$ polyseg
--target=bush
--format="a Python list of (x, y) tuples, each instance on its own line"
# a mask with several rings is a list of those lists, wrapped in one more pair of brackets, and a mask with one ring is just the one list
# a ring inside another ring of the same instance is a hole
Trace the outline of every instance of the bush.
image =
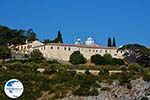
[(118, 80), (120, 83), (120, 85), (123, 85), (129, 83), (131, 78), (130, 73), (126, 72), (123, 72), (119, 75)]
[(69, 62), (75, 65), (77, 64), (81, 64), (85, 63), (86, 59), (84, 57), (80, 52), (81, 51), (75, 51), (70, 55), (70, 59)]
[(124, 65), (124, 61), (122, 59), (112, 58), (113, 57), (109, 54), (104, 54), (104, 56), (102, 56), (98, 54), (91, 56), (91, 62), (95, 64), (96, 65)]
[(123, 65), (119, 67), (121, 68), (120, 69), (124, 72), (128, 71), (127, 70), (127, 66)]
[(18, 70), (23, 68), (23, 64), (21, 62), (17, 61), (18, 62), (15, 62), (8, 64), (7, 65), (10, 70)]
[(142, 99), (140, 100), (150, 100), (146, 97), (142, 97)]
[(110, 61), (98, 54), (91, 56), (91, 62), (95, 64), (96, 65), (105, 65), (110, 64)]
[(150, 81), (150, 74), (149, 73), (145, 73), (147, 74), (144, 74), (143, 79), (146, 81)]
[(102, 67), (103, 68), (100, 68), (99, 76), (100, 75), (109, 75), (109, 73), (108, 69)]
[(101, 90), (102, 91), (110, 91), (110, 88), (106, 87), (102, 87)]
[(121, 59), (119, 59), (113, 58), (112, 61), (113, 64), (116, 65), (124, 65), (124, 61)]
[(106, 54), (103, 55), (104, 58), (110, 61), (112, 60), (112, 58), (111, 54), (106, 53)]
[(89, 88), (87, 87), (88, 88), (83, 87), (79, 87), (79, 88), (75, 90), (73, 94), (79, 96), (88, 96), (89, 94)]
[(39, 51), (41, 50), (36, 49), (32, 51), (31, 54), (31, 59), (35, 61), (38, 60), (43, 60), (44, 59), (43, 54)]
[(141, 66), (139, 64), (135, 63), (131, 63), (128, 65), (128, 69), (134, 71), (138, 72), (139, 71), (141, 70)]

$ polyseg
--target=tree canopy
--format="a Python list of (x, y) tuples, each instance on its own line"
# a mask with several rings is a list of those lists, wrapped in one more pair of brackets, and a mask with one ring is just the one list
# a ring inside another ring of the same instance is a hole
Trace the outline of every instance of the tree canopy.
[(37, 40), (36, 33), (31, 29), (29, 29), (26, 33), (26, 35), (28, 42), (31, 42)]
[(150, 49), (149, 49), (142, 45), (136, 44), (128, 44), (126, 45), (125, 45), (117, 50), (119, 51), (123, 51), (124, 52), (124, 56), (123, 54), (125, 60), (130, 63), (132, 62), (139, 63), (141, 65), (145, 66), (146, 67), (150, 66)]
[(40, 60), (44, 59), (43, 54), (39, 51), (41, 50), (36, 49), (32, 51), (31, 54), (31, 59), (37, 61), (35, 60)]
[(77, 64), (81, 64), (85, 63), (86, 59), (84, 57), (80, 52), (81, 51), (75, 51), (70, 55), (70, 59), (69, 62), (75, 65)]
[(116, 41), (114, 36), (113, 38), (113, 42), (112, 46), (115, 47), (116, 47)]
[(0, 45), (5, 45), (5, 46), (13, 44), (13, 45), (24, 44), (26, 40), (30, 41), (28, 42), (36, 40), (37, 39), (36, 34), (32, 29), (26, 30), (19, 29), (21, 30), (13, 29), (11, 29), (5, 26), (1, 26), (0, 24)]
[(107, 46), (110, 47), (112, 46), (111, 38), (109, 36), (108, 41), (108, 42)]
[(58, 31), (57, 38), (56, 36), (55, 42), (58, 43), (63, 43), (62, 34), (61, 36), (61, 31)]
[(91, 56), (91, 62), (95, 64), (96, 65), (123, 65), (124, 63), (124, 61), (122, 59), (112, 58), (113, 57), (109, 54), (104, 54), (104, 56), (99, 55), (101, 54), (98, 54)]
[(62, 35), (60, 30), (59, 29), (57, 36), (54, 40), (46, 39), (45, 38), (44, 43), (63, 43), (63, 40)]
[(11, 53), (8, 47), (4, 46), (0, 46), (0, 59), (4, 59), (9, 58), (11, 57)]

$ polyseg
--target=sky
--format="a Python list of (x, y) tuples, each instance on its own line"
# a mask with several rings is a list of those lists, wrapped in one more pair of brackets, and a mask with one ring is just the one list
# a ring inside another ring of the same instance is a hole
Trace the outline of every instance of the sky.
[(61, 32), (63, 37), (64, 43), (74, 43), (77, 38), (80, 38), (83, 42), (90, 36), (95, 39), (96, 44), (103, 45), (101, 46), (106, 46), (107, 44), (108, 37), (115, 37), (116, 39), (117, 47), (122, 45), (132, 43), (136, 43), (148, 46), (150, 46), (150, 0), (0, 0), (0, 24), (7, 26), (14, 29), (27, 29), (31, 28), (35, 32), (36, 32), (38, 37), (41, 41), (44, 39), (54, 39), (56, 36), (59, 29)]

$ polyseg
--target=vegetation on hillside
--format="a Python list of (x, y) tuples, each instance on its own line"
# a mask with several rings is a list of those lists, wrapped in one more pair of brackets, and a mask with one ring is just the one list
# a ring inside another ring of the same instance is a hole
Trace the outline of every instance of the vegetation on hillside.
[(150, 65), (150, 49), (149, 49), (146, 47), (142, 45), (136, 44), (129, 44), (125, 45), (117, 50), (122, 51), (126, 53), (123, 55), (125, 60), (129, 63), (133, 62), (138, 63), (143, 66), (145, 67), (149, 67)]
[(122, 59), (112, 58), (113, 57), (109, 54), (104, 54), (104, 56), (102, 56), (98, 54), (91, 56), (91, 62), (95, 64), (96, 65), (124, 65), (124, 61)]
[(84, 56), (79, 52), (81, 51), (75, 51), (70, 55), (70, 59), (69, 62), (75, 65), (78, 64), (84, 64), (86, 62), (86, 58), (84, 58)]
[[(3, 85), (4, 87), (5, 82), (12, 78), (15, 78), (20, 80), (23, 84), (25, 89), (23, 94), (20, 98), (20, 99), (27, 100), (36, 99), (42, 96), (47, 91), (50, 99), (62, 98), (67, 96), (68, 95), (85, 96), (89, 96), (98, 95), (98, 89), (102, 90), (103, 91), (108, 91), (110, 90), (106, 88), (108, 87), (100, 87), (102, 86), (98, 83), (107, 83), (111, 84), (113, 81), (118, 80), (121, 86), (122, 85), (128, 86), (128, 88), (132, 88), (129, 85), (131, 79), (139, 78), (143, 78), (146, 81), (150, 81), (150, 70), (149, 68), (145, 68), (137, 64), (131, 64), (127, 66), (124, 67), (126, 67), (128, 71), (123, 71), (123, 73), (115, 73), (110, 75), (108, 71), (107, 67), (96, 66), (100, 72), (99, 71), (99, 75), (96, 76), (89, 72), (90, 71), (85, 69), (88, 69), (84, 67), (85, 71), (85, 74), (80, 73), (78, 74), (77, 75), (76, 70), (73, 70), (67, 71), (67, 69), (74, 69), (76, 65), (64, 65), (60, 64), (55, 61), (49, 61), (41, 60), (37, 62), (33, 60), (14, 60), (10, 61), (7, 61), (4, 66), (8, 68), (4, 70), (0, 63), (0, 68), (1, 72), (0, 77), (0, 98), (3, 99), (7, 100), (8, 98), (5, 94), (3, 90)], [(37, 72), (38, 67), (39, 68), (46, 68), (46, 72), (42, 73)], [(139, 68), (135, 68), (136, 66), (140, 66), (140, 70), (136, 70)], [(113, 66), (111, 66), (112, 68), (113, 70)]]
[(26, 30), (19, 29), (21, 30), (13, 29), (11, 29), (5, 26), (1, 26), (0, 24), (0, 45), (5, 45), (5, 46), (13, 44), (14, 45), (23, 44), (27, 41), (25, 40), (28, 40), (28, 42), (33, 41), (37, 39), (36, 34), (32, 29)]
[[(73, 52), (70, 57), (70, 64), (63, 64), (59, 63), (55, 60), (51, 61), (47, 61), (39, 50), (34, 50), (32, 51), (29, 59), (21, 60), (9, 60), (4, 63), (4, 60), (11, 57), (11, 50), (6, 46), (12, 44), (16, 45), (20, 44), (24, 44), (27, 39), (30, 42), (37, 39), (36, 34), (32, 29), (27, 30), (15, 30), (4, 26), (0, 26), (0, 60), (3, 59), (3, 62), (0, 62), (0, 99), (5, 100), (10, 100), (5, 94), (3, 90), (4, 88), (4, 84), (10, 79), (14, 78), (18, 79), (23, 83), (24, 87), (24, 94), (18, 99), (25, 100), (34, 100), (46, 94), (43, 93), (48, 93), (46, 96), (51, 100), (59, 98), (63, 98), (67, 96), (73, 95), (78, 96), (95, 96), (99, 94), (99, 90), (104, 91), (109, 91), (110, 89), (106, 87), (101, 87), (100, 83), (108, 83), (110, 84), (115, 81), (119, 81), (119, 84), (125, 86), (129, 89), (131, 89), (130, 80), (134, 79), (141, 78), (146, 81), (150, 82), (150, 50), (144, 46), (136, 44), (131, 44), (125, 45), (118, 50), (126, 53), (124, 55), (125, 59), (121, 59), (113, 58), (110, 54), (106, 54), (102, 56), (98, 54), (91, 56), (91, 62), (95, 64), (89, 65), (83, 64), (87, 61), (82, 54), (78, 51)], [(45, 43), (63, 43), (61, 32), (59, 31), (57, 36), (54, 41), (46, 40), (45, 39)], [(116, 47), (115, 38), (113, 38), (113, 43), (111, 43), (111, 38), (109, 40), (108, 46), (112, 47)], [(94, 69), (99, 71), (99, 75), (94, 75), (89, 71)], [(45, 70), (42, 74), (36, 70), (39, 68), (43, 68)], [(110, 75), (110, 70), (122, 71), (122, 73), (111, 73)], [(76, 73), (78, 69), (86, 71), (83, 73)], [(126, 65), (125, 62), (123, 62), (126, 61)]]

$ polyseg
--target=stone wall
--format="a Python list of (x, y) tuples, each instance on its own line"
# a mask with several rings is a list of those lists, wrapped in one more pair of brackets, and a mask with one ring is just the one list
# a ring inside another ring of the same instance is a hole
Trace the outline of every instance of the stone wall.
[(69, 58), (71, 54), (75, 51), (80, 51), (81, 55), (82, 53), (83, 55), (86, 59), (90, 59), (91, 56), (97, 54), (99, 54), (103, 56), (104, 54), (108, 53), (112, 55), (112, 57), (117, 58), (122, 58), (122, 54), (121, 52), (117, 52), (117, 48), (101, 47), (90, 46), (80, 45), (74, 45), (68, 44), (70, 45), (62, 44), (56, 44), (50, 43), (52, 44), (49, 44), (41, 46), (36, 47), (33, 49), (39, 49), (43, 54), (45, 58), (57, 59), (60, 60), (69, 61)]

